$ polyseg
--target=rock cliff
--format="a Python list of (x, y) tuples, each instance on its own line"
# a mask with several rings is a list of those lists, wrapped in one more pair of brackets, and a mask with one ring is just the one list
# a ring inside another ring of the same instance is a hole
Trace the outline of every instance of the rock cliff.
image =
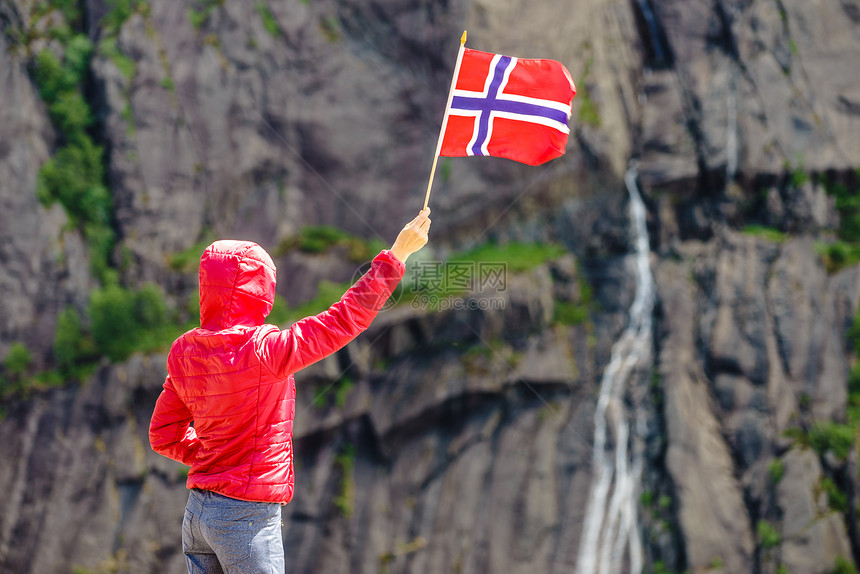
[[(432, 303), (406, 291), (355, 343), (297, 376), (297, 495), (283, 511), (288, 572), (575, 572), (593, 480), (594, 419), (602, 378), (637, 292), (636, 267), (624, 174), (632, 162), (646, 204), (651, 268), (656, 286), (652, 359), (629, 378), (621, 400), (644, 461), (638, 483), (638, 525), (645, 572), (850, 573), (859, 561), (858, 500), (856, 359), (852, 330), (860, 305), (860, 173), (860, 2), (784, 0), (635, 0), (426, 2), (415, 0), (250, 2), (122, 0), (52, 1), (0, 0), (0, 357), (4, 357), (0, 431), (0, 572), (183, 572), (179, 524), (186, 495), (183, 469), (148, 448), (147, 425), (165, 373), (163, 349), (101, 356), (94, 305), (115, 284), (130, 292), (158, 284), (173, 323), (194, 318), (196, 258), (210, 239), (235, 236), (258, 241), (274, 254), (280, 271), (278, 292), (293, 310), (316, 298), (321, 280), (348, 281), (368, 254), (358, 247), (388, 242), (421, 204), (461, 31), (474, 49), (564, 61), (578, 84), (568, 154), (535, 169), (500, 160), (442, 160), (431, 202), (435, 224), (423, 261), (442, 260), (485, 245), (548, 243), (562, 248), (520, 267), (509, 262), (503, 284)], [(97, 190), (83, 207), (53, 190), (45, 166), (77, 145), (100, 163), (86, 189), (109, 188), (109, 215), (97, 215)], [(298, 247), (307, 228), (338, 227), (342, 234), (320, 248)], [(64, 71), (52, 85), (51, 56)]]

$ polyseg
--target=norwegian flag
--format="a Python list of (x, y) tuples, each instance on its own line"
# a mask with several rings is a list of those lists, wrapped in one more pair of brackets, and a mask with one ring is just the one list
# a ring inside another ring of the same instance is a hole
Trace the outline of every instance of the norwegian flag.
[(576, 90), (569, 71), (559, 62), (545, 59), (523, 59), (465, 49), (450, 104), (440, 155), (452, 157), (469, 156), (487, 156), (502, 157), (530, 165), (539, 165), (564, 154), (569, 133), (568, 123)]

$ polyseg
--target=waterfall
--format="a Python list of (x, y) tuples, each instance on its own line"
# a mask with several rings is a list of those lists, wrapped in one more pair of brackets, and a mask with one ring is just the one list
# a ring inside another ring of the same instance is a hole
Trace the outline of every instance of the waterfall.
[(645, 20), (651, 40), (651, 44), (654, 50), (656, 63), (661, 66), (667, 64), (667, 55), (662, 43), (659, 29), (655, 15), (648, 0), (636, 0)]
[(615, 574), (620, 572), (627, 549), (631, 574), (639, 574), (642, 569), (642, 547), (638, 525), (638, 488), (642, 467), (642, 445), (630, 432), (630, 416), (624, 403), (625, 388), (636, 368), (649, 365), (652, 355), (652, 318), (655, 295), (655, 287), (649, 263), (649, 244), (645, 218), (646, 210), (636, 183), (637, 171), (632, 166), (624, 177), (630, 200), (630, 216), (635, 235), (636, 294), (629, 311), (629, 322), (620, 339), (613, 345), (610, 361), (603, 374), (594, 417), (595, 423), (593, 465), (594, 472), (581, 540), (576, 570), (577, 574)]

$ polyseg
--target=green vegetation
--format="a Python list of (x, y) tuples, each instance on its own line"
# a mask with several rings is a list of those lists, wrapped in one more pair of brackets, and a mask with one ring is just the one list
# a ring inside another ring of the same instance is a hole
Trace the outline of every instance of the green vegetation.
[(320, 390), (315, 391), (313, 402), (314, 407), (321, 409), (330, 406), (330, 398), (333, 396), (335, 406), (339, 409), (345, 408), (348, 396), (355, 386), (355, 382), (347, 375), (343, 375), (331, 384), (327, 384)]
[(834, 273), (848, 266), (854, 265), (860, 262), (860, 169), (850, 184), (842, 183), (825, 178), (819, 180), (824, 187), (828, 195), (835, 198), (835, 206), (840, 219), (837, 231), (837, 242), (817, 244), (817, 250), (821, 254), (828, 272)]
[[(379, 574), (388, 574), (389, 570), (389, 564), (393, 562), (398, 556), (405, 556), (418, 551), (427, 546), (427, 541), (423, 536), (419, 536), (410, 541), (397, 544), (393, 550), (387, 551), (379, 554)], [(461, 572), (463, 567), (459, 565), (461, 560), (459, 557), (455, 559), (451, 572)]]
[(771, 242), (782, 243), (788, 238), (787, 234), (774, 228), (760, 225), (746, 225), (742, 231), (744, 234), (756, 236)]
[(32, 356), (28, 348), (22, 342), (13, 342), (3, 362), (3, 371), (0, 377), (0, 398), (8, 393), (13, 392), (19, 389), (24, 385), (26, 376), (30, 368), (32, 361)]
[(282, 243), (282, 247), (285, 251), (296, 247), (303, 252), (310, 253), (322, 253), (334, 246), (343, 243), (351, 237), (348, 233), (338, 228), (331, 226), (324, 225), (320, 226), (310, 226), (302, 228), (299, 235), (286, 240)]
[(31, 22), (35, 21), (55, 10), (60, 12), (63, 16), (63, 18), (68, 26), (72, 27), (79, 26), (81, 17), (80, 4), (79, 0), (51, 0), (37, 3), (31, 13)]
[(570, 326), (580, 325), (586, 322), (589, 318), (590, 310), (588, 304), (581, 304), (563, 301), (555, 301), (554, 308), (553, 323)]
[(169, 321), (166, 303), (161, 289), (154, 284), (146, 284), (138, 291), (129, 290), (113, 285), (94, 290), (91, 294), (88, 312), (92, 334), (99, 352), (114, 361), (123, 360), (136, 351), (153, 351), (166, 345), (179, 334), (177, 326)]
[[(824, 187), (827, 194), (835, 198), (835, 206), (839, 216), (839, 226), (834, 240), (816, 242), (816, 248), (829, 274), (835, 273), (844, 268), (860, 263), (860, 183), (860, 169), (855, 177), (843, 178), (850, 183), (844, 183), (819, 175), (815, 175), (815, 181)], [(803, 155), (798, 154), (794, 163), (786, 161), (784, 165), (786, 186), (797, 190), (807, 185), (814, 178), (803, 166)], [(760, 225), (750, 225), (743, 229), (744, 233), (757, 236), (773, 242), (781, 243), (787, 239), (787, 234), (778, 230)]]
[(508, 271), (516, 273), (528, 271), (562, 255), (566, 253), (565, 247), (555, 244), (549, 244), (514, 242), (501, 245), (491, 242), (450, 258), (450, 262), (500, 262), (505, 264)]
[(55, 40), (61, 44), (65, 45), (73, 34), (73, 28), (80, 28), (81, 22), (80, 2), (76, 0), (43, 0), (29, 3), (29, 13), (22, 13), (23, 19), (14, 18), (20, 22), (17, 26), (12, 23), (4, 29), (4, 35), (10, 42), (8, 49), (12, 52), (23, 55), (30, 55), (33, 42), (37, 40)]
[(814, 423), (809, 433), (809, 439), (810, 445), (819, 455), (823, 455), (829, 451), (840, 460), (845, 460), (848, 456), (853, 445), (855, 430), (856, 430), (854, 425), (840, 423), (829, 421), (821, 421)]
[(655, 502), (655, 495), (653, 491), (649, 490), (643, 490), (640, 496), (640, 502), (641, 506), (645, 508), (649, 508), (653, 506)]
[(593, 57), (589, 57), (586, 61), (584, 69), (581, 78), (576, 82), (577, 92), (575, 101), (578, 102), (578, 120), (585, 124), (594, 127), (600, 127), (601, 121), (598, 108), (595, 102), (591, 98), (587, 83), (593, 63)]
[(840, 460), (845, 460), (853, 446), (853, 442), (856, 429), (856, 424), (846, 424), (830, 421), (816, 421), (808, 432), (798, 427), (787, 429), (783, 434), (794, 441), (794, 444), (802, 448), (811, 448), (822, 457), (829, 451)]
[(486, 343), (482, 341), (477, 342), (466, 349), (461, 356), (461, 361), (467, 365), (473, 364), (477, 361), (491, 360), (496, 355), (502, 352), (506, 345), (505, 341), (499, 338), (496, 338)]
[(306, 253), (315, 254), (324, 253), (337, 246), (345, 246), (348, 250), (348, 258), (351, 262), (362, 263), (370, 260), (382, 250), (387, 247), (382, 241), (376, 238), (365, 240), (336, 227), (327, 225), (303, 227), (298, 234), (282, 241), (275, 252), (276, 256), (282, 255), (291, 251), (296, 250)]
[(819, 486), (820, 490), (827, 494), (828, 502), (828, 506), (833, 510), (840, 513), (844, 513), (848, 511), (849, 506), (848, 499), (848, 495), (843, 491), (839, 487), (830, 477), (823, 477), (820, 481)]
[(764, 520), (760, 520), (757, 524), (757, 536), (761, 547), (767, 549), (779, 546), (781, 542), (781, 536), (778, 530), (770, 523)]
[(816, 242), (815, 247), (821, 257), (826, 269), (828, 273), (832, 274), (837, 272), (844, 268), (852, 266), (860, 262), (860, 243), (851, 243), (838, 240), (837, 241), (828, 243), (822, 242)]
[(136, 62), (127, 56), (121, 53), (117, 46), (115, 37), (108, 37), (101, 42), (98, 49), (99, 53), (109, 58), (117, 67), (122, 75), (129, 80), (134, 78), (136, 74), (137, 68)]
[[(71, 225), (77, 228), (87, 240), (93, 274), (104, 284), (115, 278), (110, 269), (109, 260), (116, 237), (111, 226), (112, 212), (112, 197), (105, 184), (103, 148), (95, 143), (88, 131), (93, 121), (93, 114), (83, 95), (82, 88), (94, 48), (87, 35), (70, 33), (65, 38), (63, 59), (46, 47), (37, 53), (33, 62), (33, 78), (53, 123), (60, 135), (57, 152), (41, 167), (38, 177), (36, 194), (45, 206), (60, 203), (69, 217)], [(64, 14), (70, 26), (77, 24), (80, 16), (75, 4), (66, 2), (54, 2), (53, 6)]]
[(858, 571), (856, 567), (853, 562), (847, 559), (842, 556), (837, 556), (835, 562), (834, 568), (831, 572), (831, 574), (858, 574)]
[(102, 28), (107, 36), (115, 38), (124, 23), (135, 13), (148, 14), (149, 10), (148, 0), (105, 0), (105, 4), (108, 10), (101, 21)]
[(336, 283), (326, 280), (322, 280), (319, 284), (317, 293), (315, 297), (309, 301), (295, 308), (288, 308), (285, 315), (290, 320), (294, 321), (306, 317), (315, 315), (326, 310), (333, 304), (337, 302), (351, 285), (351, 283)]
[(15, 342), (11, 345), (3, 364), (5, 372), (8, 376), (19, 377), (23, 376), (29, 368), (32, 361), (32, 356), (28, 348), (22, 342)]
[(109, 192), (103, 184), (102, 148), (95, 145), (90, 137), (84, 136), (79, 140), (60, 149), (55, 156), (47, 161), (40, 171), (37, 192), (39, 198), (46, 206), (58, 200), (66, 210), (73, 224), (78, 225), (105, 226), (111, 217), (111, 200)]
[(99, 54), (111, 60), (125, 79), (129, 81), (125, 89), (126, 103), (122, 110), (121, 115), (128, 125), (128, 133), (133, 134), (136, 130), (133, 111), (130, 98), (130, 85), (137, 73), (137, 64), (133, 59), (122, 53), (118, 45), (118, 37), (124, 23), (135, 13), (148, 17), (149, 11), (149, 5), (147, 0), (106, 0), (105, 4), (108, 10), (101, 20), (102, 37), (97, 50)]
[[(78, 87), (82, 80), (87, 68), (89, 56), (92, 50), (92, 44), (85, 35), (77, 35), (68, 43), (64, 61), (60, 60), (53, 52), (46, 48), (39, 52), (35, 57), (33, 73), (35, 81), (41, 97), (48, 106), (52, 119), (61, 126), (68, 125), (77, 129), (73, 131), (81, 131), (89, 125), (89, 109), (85, 110), (84, 122), (80, 120), (81, 112), (74, 114), (72, 120), (78, 118), (78, 122), (72, 121), (66, 123), (62, 113), (64, 109), (68, 109), (68, 104), (56, 106), (58, 101), (72, 99), (76, 95), (82, 100)], [(78, 135), (74, 133), (67, 135)]]
[(277, 38), (281, 36), (282, 32), (277, 20), (269, 7), (264, 1), (260, 0), (256, 3), (256, 9), (261, 18), (263, 26), (267, 33), (274, 38)]
[[(513, 242), (501, 245), (490, 242), (468, 251), (453, 255), (445, 261), (417, 261), (409, 265), (406, 275), (405, 302), (412, 301), (419, 297), (426, 298), (430, 309), (437, 308), (441, 300), (451, 296), (465, 293), (475, 290), (486, 290), (494, 287), (499, 290), (504, 290), (507, 272), (518, 273), (528, 271), (560, 256), (567, 252), (562, 246), (555, 244), (548, 244)], [(570, 314), (563, 317), (571, 321)]]
[(181, 251), (173, 253), (167, 257), (167, 265), (170, 270), (182, 273), (192, 273), (197, 270), (203, 252), (206, 248), (215, 239), (210, 231), (203, 234), (204, 238)]
[(318, 409), (325, 409), (328, 405), (328, 393), (327, 395), (328, 386), (319, 391), (315, 390), (312, 402), (313, 406)]
[(772, 461), (769, 465), (769, 474), (770, 482), (772, 486), (777, 486), (781, 481), (784, 476), (785, 471), (784, 464), (782, 460), (777, 458)]
[(340, 378), (335, 384), (335, 405), (341, 409), (345, 407), (347, 398), (355, 385), (354, 381), (349, 377), (345, 375)]
[[(553, 244), (532, 244), (513, 242), (502, 246), (490, 243), (453, 256), (446, 262), (416, 262), (407, 276), (413, 279), (406, 288), (408, 301), (419, 295), (432, 295), (435, 299), (466, 292), (469, 284), (474, 279), (476, 264), (485, 263), (497, 264), (504, 271), (521, 272), (529, 270), (558, 257), (566, 252), (563, 247)], [(386, 246), (381, 241), (361, 239), (333, 226), (309, 226), (302, 229), (298, 234), (283, 241), (275, 251), (275, 256), (281, 256), (295, 250), (311, 254), (320, 254), (337, 247), (347, 247), (347, 257), (353, 262), (367, 262)], [(268, 323), (283, 324), (320, 313), (339, 301), (352, 282), (336, 283), (324, 280), (319, 283), (316, 295), (310, 300), (296, 307), (289, 307), (283, 299), (276, 298), (275, 306), (268, 318)], [(169, 259), (169, 266), (176, 270), (189, 268), (199, 255), (196, 245), (188, 250), (177, 253)], [(576, 312), (583, 312), (570, 308), (565, 308), (560, 312), (559, 321), (574, 321)], [(592, 296), (590, 286), (581, 283), (582, 305), (590, 305)], [(434, 267), (433, 272), (428, 272), (429, 267)], [(505, 278), (501, 276), (498, 280), (504, 282)]]
[(96, 345), (92, 337), (85, 333), (82, 321), (78, 313), (73, 308), (69, 307), (62, 311), (58, 316), (53, 348), (55, 360), (59, 369), (64, 372), (70, 372), (76, 364), (80, 364), (94, 359), (97, 355)]
[(672, 570), (668, 568), (662, 560), (654, 561), (653, 568), (653, 574), (675, 574)]
[(53, 350), (57, 370), (38, 373), (28, 382), (31, 387), (61, 384), (66, 381), (83, 379), (89, 375), (100, 357), (106, 357), (113, 361), (121, 361), (136, 351), (149, 352), (167, 347), (188, 326), (180, 323), (177, 315), (170, 313), (160, 288), (152, 284), (145, 284), (138, 290), (125, 289), (114, 283), (91, 291), (85, 320), (70, 306), (58, 314)]
[[(0, 399), (13, 394), (26, 392), (33, 387), (53, 386), (63, 383), (62, 379), (57, 372), (43, 372), (32, 374), (32, 355), (29, 349), (22, 342), (13, 342), (3, 362), (3, 370), (0, 374)], [(0, 406), (0, 420), (5, 414), (5, 410)]]
[(516, 369), (522, 357), (522, 353), (516, 351), (501, 338), (493, 338), (492, 340), (477, 342), (466, 349), (460, 358), (467, 375), (487, 375), (491, 373), (494, 365), (505, 364), (511, 370)]
[(335, 458), (335, 465), (340, 468), (341, 475), (341, 479), (338, 493), (334, 501), (336, 507), (342, 516), (348, 519), (351, 517), (354, 509), (355, 488), (354, 470), (356, 453), (354, 445), (346, 444)]
[[(860, 430), (860, 361), (855, 361), (847, 380), (846, 422), (828, 421), (815, 421), (809, 430), (798, 427), (787, 429), (783, 435), (793, 440), (794, 444), (802, 448), (812, 448), (821, 458), (829, 453), (840, 461), (845, 461), (856, 447)], [(826, 493), (829, 507), (834, 511), (847, 515), (850, 510), (850, 500), (847, 494), (831, 476), (823, 476), (818, 486), (818, 493)], [(860, 355), (860, 309), (847, 333), (847, 341), (855, 356)]]
[[(860, 427), (860, 360), (856, 360), (854, 365), (849, 374), (848, 379), (847, 419), (855, 428)], [(860, 310), (859, 308), (847, 335), (848, 342), (853, 351), (856, 358), (860, 358)]]
[(334, 16), (330, 16), (319, 19), (319, 30), (323, 37), (330, 43), (337, 43), (341, 38), (341, 33), (338, 19)]
[(590, 314), (594, 307), (592, 287), (585, 280), (581, 273), (579, 276), (579, 287), (580, 293), (578, 302), (556, 301), (554, 305), (553, 323), (570, 326), (584, 324), (589, 318)]
[(860, 187), (856, 184), (852, 187), (839, 183), (831, 183), (825, 182), (825, 188), (828, 194), (835, 198), (835, 206), (840, 215), (840, 222), (838, 232), (839, 237), (844, 241), (854, 243), (860, 242)]
[(450, 182), (453, 162), (452, 163), (451, 158), (444, 157), (440, 163), (440, 174), (442, 182), (446, 184)]
[(191, 24), (198, 31), (208, 20), (214, 10), (223, 5), (224, 0), (196, 0), (191, 8), (188, 9), (188, 17)]
[(798, 161), (798, 166), (792, 168), (787, 162), (786, 167), (789, 171), (789, 177), (792, 188), (800, 188), (810, 181), (810, 177), (803, 167), (802, 161)]
[(276, 295), (275, 298), (272, 310), (266, 319), (268, 323), (276, 325), (284, 325), (289, 322), (291, 318), (286, 300), (281, 295)]
[(199, 29), (205, 23), (209, 16), (211, 11), (199, 11), (192, 8), (189, 8), (187, 13), (189, 21), (194, 29)]
[(803, 429), (799, 427), (793, 427), (787, 429), (783, 432), (783, 436), (792, 440), (794, 445), (801, 448), (810, 448), (811, 446), (808, 433)]
[[(29, 30), (16, 36), (30, 52), (35, 40), (44, 39), (42, 18), (58, 11), (66, 21), (57, 25), (58, 18), (52, 16), (47, 36), (59, 42), (61, 50), (43, 48), (33, 56), (30, 67), (35, 84), (58, 134), (56, 150), (39, 171), (36, 192), (38, 198), (46, 207), (59, 202), (67, 214), (70, 227), (80, 232), (87, 241), (91, 271), (101, 285), (91, 292), (87, 312), (83, 315), (69, 306), (58, 314), (53, 346), (56, 369), (32, 374), (29, 366), (31, 362), (20, 343), (13, 345), (3, 376), (15, 377), (15, 392), (82, 379), (89, 374), (101, 356), (120, 361), (136, 350), (149, 351), (166, 345), (181, 329), (179, 315), (170, 316), (161, 289), (147, 284), (137, 290), (120, 287), (118, 270), (111, 261), (116, 239), (113, 227), (113, 199), (106, 184), (104, 149), (96, 143), (91, 132), (95, 114), (83, 95), (91, 59), (96, 50), (86, 34), (78, 32), (82, 26), (80, 2), (72, 0), (52, 0), (36, 3), (30, 11)], [(148, 14), (149, 6), (145, 0), (105, 0), (106, 11), (100, 23), (102, 39), (97, 49), (98, 53), (112, 60), (125, 78), (131, 79), (136, 73), (136, 63), (118, 49), (117, 38), (124, 22), (135, 13)], [(133, 116), (129, 102), (122, 113), (133, 129)]]

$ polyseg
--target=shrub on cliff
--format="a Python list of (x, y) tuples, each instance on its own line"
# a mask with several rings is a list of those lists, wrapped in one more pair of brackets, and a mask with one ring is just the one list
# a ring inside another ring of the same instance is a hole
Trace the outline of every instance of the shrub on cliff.
[(88, 312), (91, 324), (91, 330), (99, 351), (113, 361), (121, 361), (137, 350), (153, 350), (166, 338), (161, 335), (169, 328), (166, 303), (159, 287), (148, 283), (138, 291), (128, 290), (116, 285), (111, 285), (94, 291), (91, 296)]

